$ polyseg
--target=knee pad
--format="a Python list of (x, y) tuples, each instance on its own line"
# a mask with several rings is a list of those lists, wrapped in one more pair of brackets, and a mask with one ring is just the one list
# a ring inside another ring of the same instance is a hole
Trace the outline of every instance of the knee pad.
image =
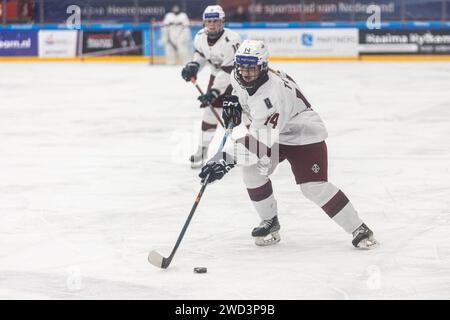
[(312, 201), (316, 204), (321, 207), (327, 203), (339, 190), (336, 186), (329, 182), (323, 181), (317, 182), (311, 182), (300, 184), (300, 187), (302, 192), (306, 198)]
[(268, 182), (269, 180), (270, 179), (266, 176), (261, 175), (258, 170), (256, 165), (252, 165), (250, 166), (245, 166), (242, 168), (243, 174), (243, 179), (245, 184), (247, 188), (252, 189), (262, 186)]

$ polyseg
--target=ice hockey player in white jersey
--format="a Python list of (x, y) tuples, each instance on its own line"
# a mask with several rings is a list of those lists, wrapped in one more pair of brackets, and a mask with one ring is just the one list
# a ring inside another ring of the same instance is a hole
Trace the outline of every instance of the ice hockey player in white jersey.
[(187, 63), (190, 59), (192, 54), (191, 51), (191, 42), (192, 40), (190, 28), (190, 22), (186, 13), (180, 11), (180, 7), (178, 5), (174, 5), (171, 12), (167, 13), (164, 18), (161, 31), (162, 31), (162, 39), (165, 48), (166, 64), (171, 65), (176, 65), (178, 60), (183, 64)]
[[(262, 41), (252, 40), (245, 40), (235, 55), (235, 67), (232, 74), (233, 95), (224, 98), (222, 117), (227, 127), (231, 124), (235, 126), (240, 123), (242, 111), (249, 114), (252, 121), (249, 134), (237, 140), (222, 152), (215, 155), (203, 168), (199, 176), (204, 181), (207, 177), (210, 182), (220, 179), (236, 165), (243, 164), (243, 178), (250, 198), (261, 220), (261, 224), (251, 231), (257, 245), (266, 245), (280, 242), (277, 202), (273, 193), (271, 181), (269, 177), (277, 165), (287, 159), (297, 183), (304, 196), (323, 209), (325, 213), (348, 233), (353, 235), (352, 243), (355, 247), (370, 249), (377, 245), (372, 232), (363, 222), (347, 197), (338, 187), (328, 181), (328, 163), (326, 142), (327, 134), (325, 126), (320, 117), (313, 109), (294, 80), (281, 71), (274, 71), (268, 68), (268, 49)], [(255, 159), (253, 163), (248, 161), (252, 154)]]
[(182, 76), (184, 80), (189, 81), (193, 78), (197, 78), (197, 73), (203, 69), (206, 65), (210, 65), (211, 71), (209, 83), (206, 93), (198, 98), (201, 103), (200, 107), (204, 109), (201, 128), (201, 137), (197, 152), (190, 157), (191, 165), (193, 168), (201, 166), (206, 159), (209, 146), (215, 134), (218, 123), (219, 122), (209, 106), (212, 106), (220, 118), (223, 96), (231, 94), (232, 90), (230, 83), (230, 74), (233, 69), (235, 53), (241, 42), (239, 34), (231, 30), (224, 28), (225, 14), (222, 8), (216, 4), (208, 7), (204, 10), (203, 16), (204, 28), (197, 33), (194, 40), (195, 53), (192, 61), (186, 64), (182, 71)]

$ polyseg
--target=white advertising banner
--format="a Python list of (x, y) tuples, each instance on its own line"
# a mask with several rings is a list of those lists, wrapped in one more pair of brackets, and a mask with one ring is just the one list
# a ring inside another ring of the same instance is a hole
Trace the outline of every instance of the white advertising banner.
[(359, 38), (358, 29), (354, 28), (322, 29), (293, 29), (289, 28), (283, 29), (258, 29), (235, 29), (241, 36), (243, 40), (248, 39), (263, 40), (267, 45), (271, 56), (276, 57), (358, 57)]
[(76, 30), (40, 30), (39, 33), (39, 57), (75, 57), (77, 50), (77, 38), (78, 34)]

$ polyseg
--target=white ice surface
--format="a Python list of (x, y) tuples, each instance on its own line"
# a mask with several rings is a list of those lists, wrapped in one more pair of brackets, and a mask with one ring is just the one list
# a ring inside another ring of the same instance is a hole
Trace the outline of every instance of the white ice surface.
[[(154, 249), (166, 256), (170, 253), (200, 187), (197, 174), (185, 161), (194, 149), (201, 115), (195, 88), (180, 78), (180, 67), (150, 66), (143, 64), (77, 63), (33, 64), (0, 64), (0, 299), (297, 299), (387, 299), (450, 298), (450, 63), (411, 63), (273, 63), (295, 78), (329, 128), (329, 177), (353, 202), (363, 219), (374, 231), (382, 246), (372, 251), (358, 251), (352, 248), (351, 239), (318, 208), (303, 197), (295, 183), (287, 163), (282, 164), (272, 179), (279, 206), (282, 240), (277, 246), (264, 248), (256, 247), (250, 235), (251, 229), (260, 222), (250, 203), (241, 179), (240, 169), (233, 169), (223, 180), (208, 187), (178, 252), (169, 269), (161, 270), (147, 263), (147, 254)], [(208, 274), (193, 274), (195, 266), (207, 266)], [(207, 75), (204, 71), (200, 83), (205, 87)], [(216, 145), (221, 136), (220, 131), (215, 139)]]

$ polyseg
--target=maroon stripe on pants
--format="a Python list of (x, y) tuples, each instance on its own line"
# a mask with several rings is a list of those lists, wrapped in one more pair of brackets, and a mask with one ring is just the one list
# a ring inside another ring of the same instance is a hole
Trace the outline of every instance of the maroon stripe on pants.
[(215, 129), (217, 128), (217, 124), (210, 124), (203, 121), (202, 122), (201, 130), (203, 131), (207, 131), (210, 130)]
[(270, 179), (267, 183), (262, 186), (253, 189), (247, 188), (247, 190), (251, 200), (256, 202), (261, 201), (270, 197), (273, 193), (272, 185)]
[(332, 218), (338, 213), (346, 206), (349, 201), (349, 200), (344, 193), (340, 190), (323, 206), (322, 207), (322, 208), (330, 218)]

